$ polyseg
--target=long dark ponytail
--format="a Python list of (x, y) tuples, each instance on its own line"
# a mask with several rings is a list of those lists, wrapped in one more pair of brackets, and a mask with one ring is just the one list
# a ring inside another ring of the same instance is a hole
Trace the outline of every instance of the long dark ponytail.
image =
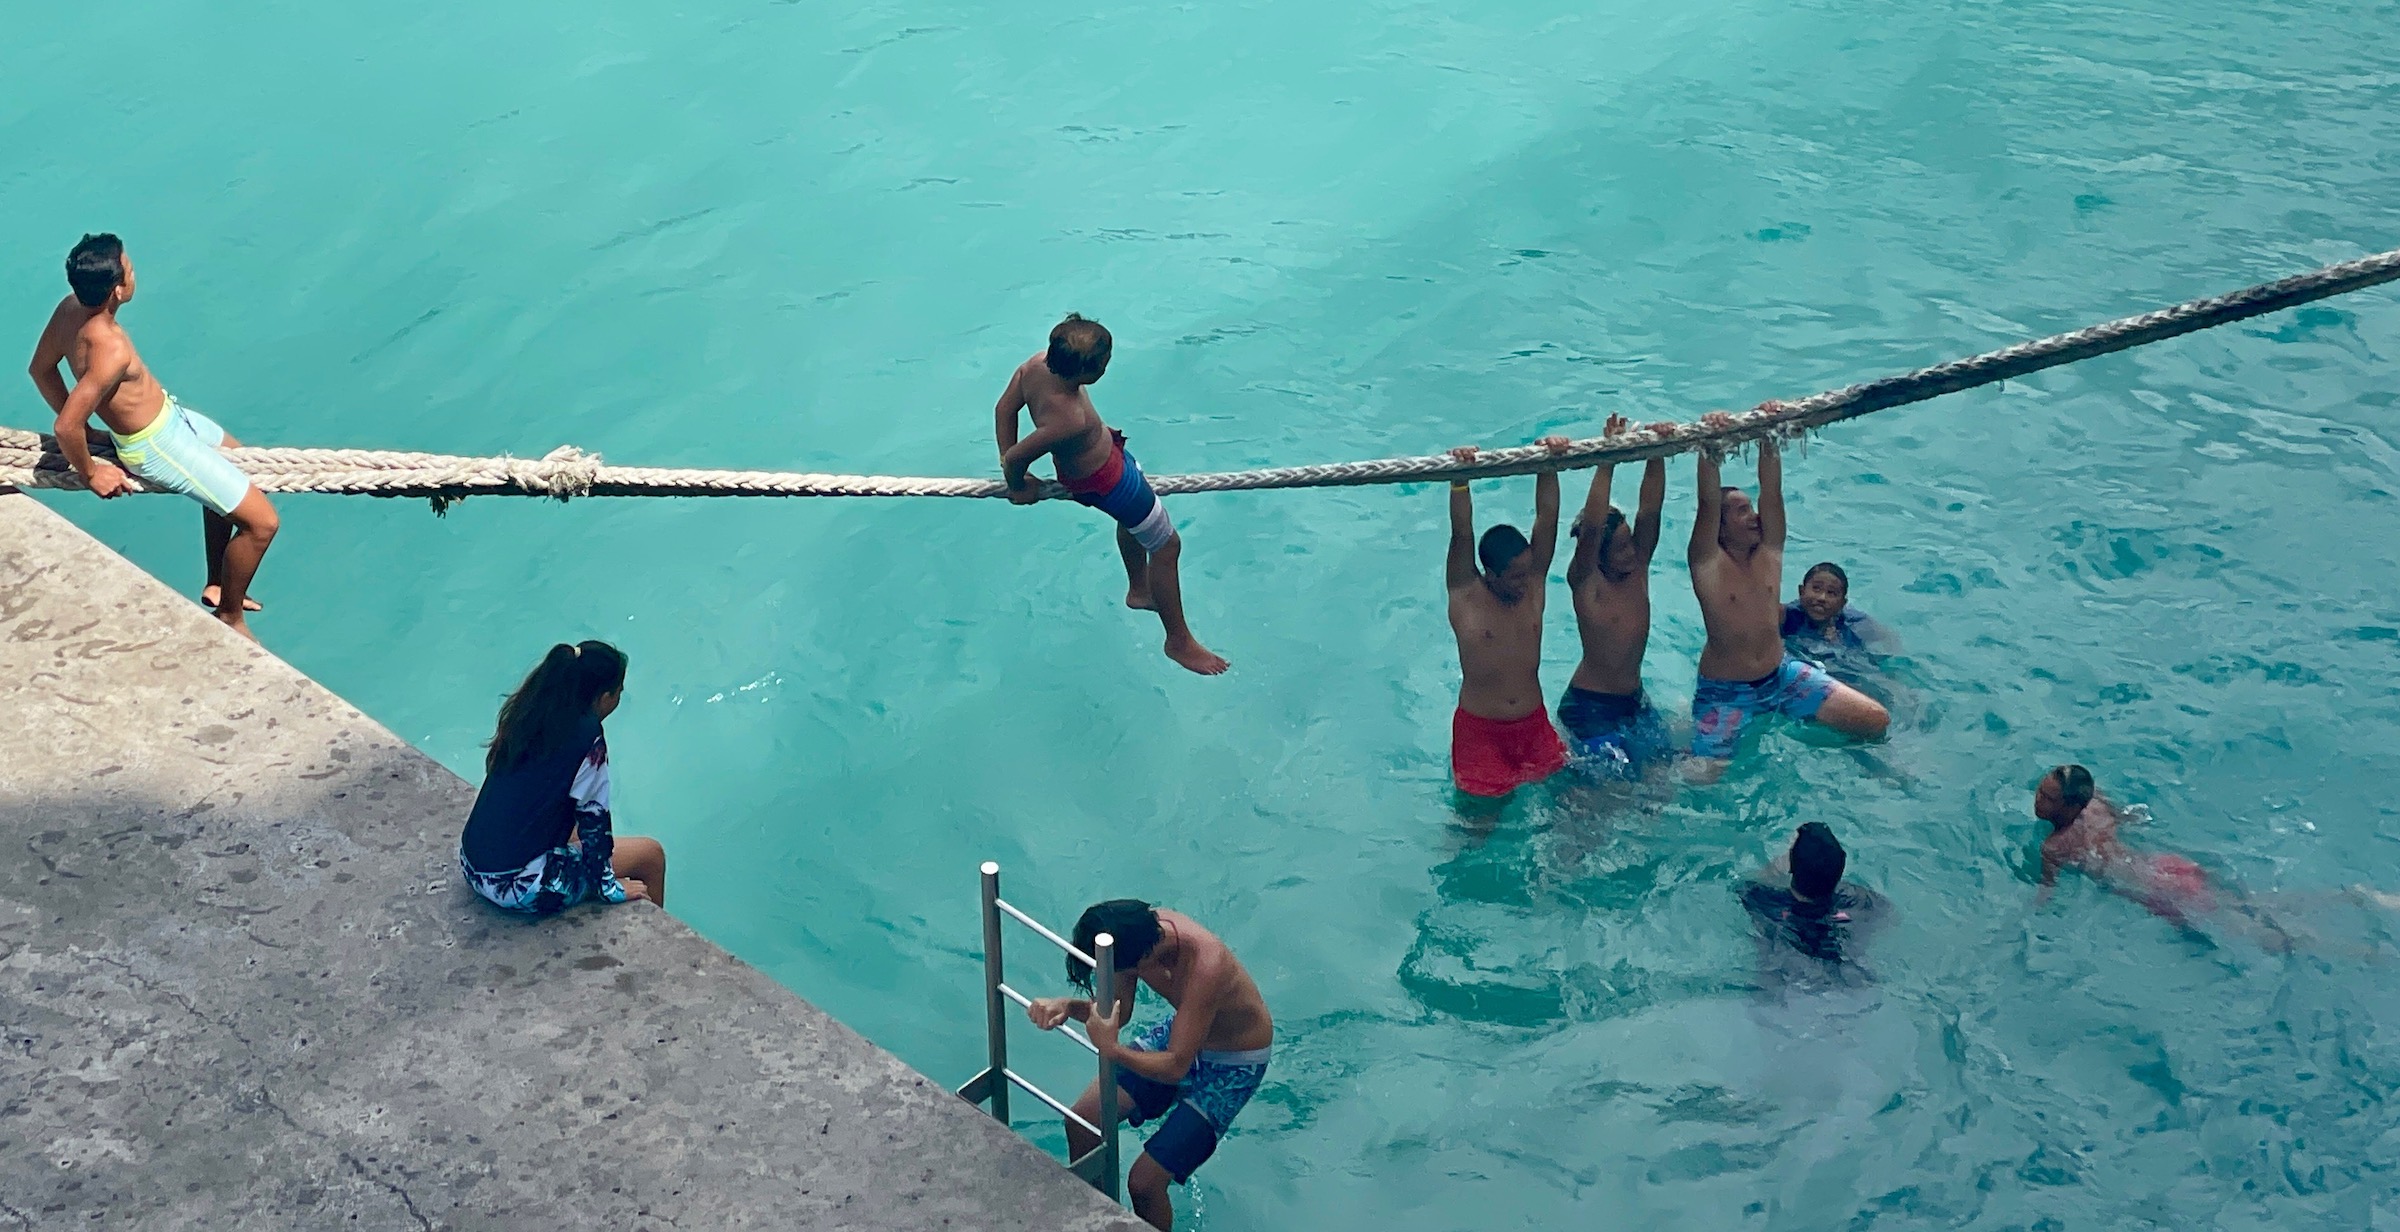
[(610, 644), (594, 640), (575, 645), (555, 644), (502, 706), (486, 760), (487, 774), (512, 769), (532, 757), (553, 751), (572, 737), (598, 697), (621, 690), (628, 665), (626, 656)]

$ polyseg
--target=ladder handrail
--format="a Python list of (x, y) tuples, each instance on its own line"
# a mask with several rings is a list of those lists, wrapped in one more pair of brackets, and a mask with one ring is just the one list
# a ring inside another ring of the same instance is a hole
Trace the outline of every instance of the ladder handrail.
[[(987, 1068), (958, 1089), (958, 1094), (972, 1102), (986, 1105), (995, 1119), (1009, 1125), (1008, 1090), (1017, 1085), (1066, 1119), (1096, 1135), (1099, 1143), (1082, 1157), (1069, 1160), (1069, 1168), (1115, 1201), (1120, 1199), (1121, 1163), (1117, 1130), (1121, 1119), (1114, 1066), (1104, 1058), (1098, 1060), (1099, 1120), (1097, 1126), (1008, 1066), (1006, 1030), (1009, 1002), (1029, 1009), (1034, 1001), (1006, 983), (1003, 959), (1001, 918), (1011, 917), (1062, 951), (1093, 969), (1096, 1007), (1103, 996), (1114, 1011), (1116, 980), (1114, 937), (1103, 932), (1094, 938), (1094, 953), (1088, 953), (999, 896), (998, 862), (986, 861), (980, 865), (987, 1031)], [(1099, 1052), (1086, 1033), (1062, 1022), (1061, 1032), (1099, 1059)]]

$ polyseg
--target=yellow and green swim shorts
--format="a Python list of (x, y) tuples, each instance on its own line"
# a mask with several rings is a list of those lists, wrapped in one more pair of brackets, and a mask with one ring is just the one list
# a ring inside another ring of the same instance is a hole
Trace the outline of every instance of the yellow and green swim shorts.
[(114, 438), (119, 466), (151, 486), (191, 496), (218, 515), (228, 515), (252, 487), (247, 476), (217, 449), (226, 437), (223, 429), (207, 417), (182, 405), (170, 393), (160, 414), (143, 430)]

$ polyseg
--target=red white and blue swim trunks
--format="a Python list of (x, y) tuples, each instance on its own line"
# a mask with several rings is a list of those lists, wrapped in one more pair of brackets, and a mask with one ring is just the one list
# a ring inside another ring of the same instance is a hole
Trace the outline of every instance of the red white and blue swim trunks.
[(1077, 502), (1103, 511), (1116, 520), (1145, 551), (1156, 552), (1174, 538), (1175, 531), (1160, 498), (1154, 493), (1134, 457), (1124, 448), (1124, 433), (1112, 429), (1112, 451), (1109, 460), (1089, 475), (1062, 484)]
[(1693, 702), (1694, 730), (1692, 754), (1700, 758), (1722, 759), (1731, 758), (1747, 719), (1760, 712), (1775, 712), (1800, 720), (1812, 720), (1836, 687), (1832, 678), (1816, 665), (1786, 654), (1777, 670), (1754, 681), (1728, 681), (1699, 676)]

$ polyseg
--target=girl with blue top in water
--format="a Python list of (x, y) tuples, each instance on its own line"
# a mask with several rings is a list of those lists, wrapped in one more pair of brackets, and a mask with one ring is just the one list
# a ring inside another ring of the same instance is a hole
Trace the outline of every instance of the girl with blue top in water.
[(462, 834), (459, 855), (462, 872), (475, 893), (500, 908), (535, 915), (554, 914), (590, 898), (618, 904), (641, 896), (664, 907), (666, 864), (662, 845), (649, 838), (613, 836), (608, 755), (602, 724), (620, 702), (627, 662), (622, 652), (602, 641), (555, 645), (502, 707), (487, 757), (487, 775)]

